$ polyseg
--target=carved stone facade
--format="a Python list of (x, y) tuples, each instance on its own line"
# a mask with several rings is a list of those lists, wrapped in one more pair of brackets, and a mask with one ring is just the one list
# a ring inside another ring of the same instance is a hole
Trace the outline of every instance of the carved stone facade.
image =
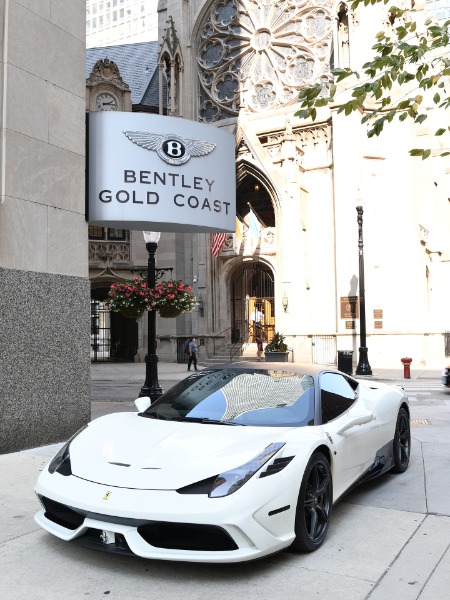
[[(86, 111), (108, 110), (131, 111), (132, 107), (131, 100), (131, 92), (128, 84), (123, 81), (116, 63), (108, 58), (104, 58), (95, 64), (89, 77), (86, 81)], [(105, 93), (107, 99), (103, 99)]]
[[(373, 366), (398, 365), (402, 355), (412, 356), (418, 365), (444, 362), (444, 332), (450, 328), (445, 301), (449, 294), (450, 246), (447, 233), (450, 161), (437, 158), (420, 164), (408, 156), (408, 149), (429, 143), (440, 116), (430, 113), (430, 129), (406, 123), (392, 123), (382, 138), (368, 139), (359, 115), (349, 117), (328, 108), (320, 109), (314, 122), (296, 118), (298, 91), (306, 84), (321, 81), (325, 87), (331, 82), (330, 68), (341, 67), (360, 68), (368, 58), (378, 30), (391, 27), (384, 4), (353, 9), (349, 3), (311, 0), (159, 0), (159, 39), (166, 39), (169, 27), (176, 31), (177, 52), (184, 71), (171, 93), (187, 118), (213, 124), (236, 134), (237, 210), (237, 234), (228, 234), (218, 258), (211, 257), (209, 235), (189, 236), (196, 293), (202, 298), (202, 314), (192, 316), (192, 333), (205, 339), (204, 354), (232, 355), (229, 345), (251, 342), (251, 310), (259, 304), (266, 314), (268, 335), (275, 329), (285, 334), (296, 361), (327, 363), (335, 361), (337, 350), (353, 350), (355, 364), (358, 356), (360, 322), (346, 317), (340, 307), (359, 294), (357, 205), (364, 205), (365, 291), (369, 356)], [(257, 244), (251, 234), (251, 213), (260, 220)], [(424, 231), (429, 232), (429, 240), (424, 246)]]
[(332, 20), (329, 8), (329, 0), (314, 2), (310, 0), (280, 0), (276, 3), (269, 0), (216, 0), (210, 2), (201, 22), (197, 42), (197, 62), (199, 74), (200, 94), (199, 118), (206, 123), (238, 115), (241, 110), (258, 113), (294, 104), (301, 86), (319, 80), (328, 81), (332, 34)]

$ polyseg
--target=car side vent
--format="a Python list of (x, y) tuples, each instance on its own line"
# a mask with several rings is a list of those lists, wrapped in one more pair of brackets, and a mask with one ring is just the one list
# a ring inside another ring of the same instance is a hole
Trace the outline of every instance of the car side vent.
[(289, 457), (282, 457), (275, 459), (273, 463), (269, 465), (267, 469), (260, 474), (260, 478), (275, 474), (279, 472), (285, 468), (291, 461), (295, 457), (291, 456)]
[(211, 492), (212, 486), (216, 479), (217, 479), (217, 475), (209, 478), (186, 486), (178, 489), (175, 491), (180, 494), (208, 494)]

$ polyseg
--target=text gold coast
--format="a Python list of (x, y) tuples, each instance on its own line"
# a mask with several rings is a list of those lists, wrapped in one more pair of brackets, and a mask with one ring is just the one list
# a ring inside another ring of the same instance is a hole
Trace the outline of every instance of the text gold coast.
[(206, 192), (209, 196), (213, 191), (215, 181), (201, 176), (188, 177), (183, 174), (164, 172), (124, 170), (123, 180), (124, 184), (154, 185), (158, 191), (151, 190), (143, 193), (132, 189), (123, 189), (116, 191), (106, 189), (99, 191), (99, 200), (104, 203), (117, 202), (121, 204), (141, 204), (154, 205), (159, 203), (161, 195), (166, 200), (169, 188), (182, 188), (183, 194), (178, 191), (172, 195), (172, 202), (178, 207), (184, 207), (212, 211), (218, 213), (222, 212), (229, 213), (230, 203), (204, 196), (201, 192)]

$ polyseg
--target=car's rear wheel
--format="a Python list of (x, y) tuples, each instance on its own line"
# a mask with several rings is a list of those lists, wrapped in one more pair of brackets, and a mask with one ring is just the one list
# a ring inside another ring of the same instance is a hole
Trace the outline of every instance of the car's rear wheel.
[(392, 471), (398, 473), (404, 473), (408, 467), (410, 458), (411, 444), (410, 421), (409, 415), (405, 408), (400, 408), (397, 419), (393, 445), (393, 455), (394, 465)]
[(296, 511), (295, 528), (296, 537), (291, 548), (297, 551), (310, 552), (316, 550), (322, 545), (328, 530), (332, 509), (332, 478), (329, 463), (323, 453), (317, 452), (311, 457), (305, 470), (300, 489)]

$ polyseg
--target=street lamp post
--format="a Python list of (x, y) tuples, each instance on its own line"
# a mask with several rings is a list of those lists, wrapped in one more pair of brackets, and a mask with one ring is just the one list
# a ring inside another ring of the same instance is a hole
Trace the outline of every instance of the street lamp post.
[[(156, 311), (152, 310), (148, 312), (148, 344), (147, 355), (145, 356), (146, 370), (146, 377), (144, 385), (141, 390), (139, 396), (148, 396), (153, 403), (164, 393), (158, 381), (158, 356), (156, 352), (157, 343), (156, 338)], [(147, 275), (149, 288), (154, 288), (156, 281), (156, 261), (155, 256), (160, 236), (159, 232), (144, 231), (143, 233), (148, 254), (148, 270)]]
[(372, 375), (372, 371), (368, 359), (368, 349), (366, 346), (366, 327), (365, 304), (364, 264), (363, 239), (363, 206), (357, 206), (358, 240), (359, 262), (359, 298), (360, 320), (360, 337), (359, 358), (356, 370), (356, 375)]

